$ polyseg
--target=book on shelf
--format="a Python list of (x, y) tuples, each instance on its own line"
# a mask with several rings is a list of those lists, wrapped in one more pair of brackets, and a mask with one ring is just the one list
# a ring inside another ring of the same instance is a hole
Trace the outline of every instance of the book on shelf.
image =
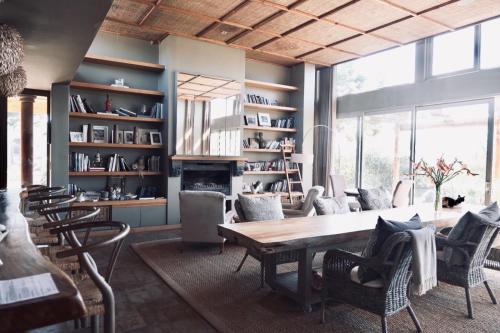
[(292, 169), (298, 169), (297, 164), (290, 161), (286, 161), (283, 159), (274, 159), (276, 160), (269, 161), (245, 162), (244, 169), (246, 171), (285, 171), (285, 162), (286, 166), (289, 170)]
[(159, 119), (163, 119), (164, 118), (163, 109), (164, 111), (163, 104), (164, 103), (161, 103), (157, 102), (152, 108), (150, 117), (153, 118)]
[(160, 156), (156, 156), (156, 155), (154, 156), (150, 156), (146, 161), (146, 170), (155, 172), (159, 172), (160, 170)]
[(71, 152), (69, 158), (69, 169), (70, 171), (79, 172), (84, 172), (88, 171), (89, 165), (89, 159), (88, 155), (81, 153)]
[(115, 110), (118, 114), (127, 116), (132, 117), (137, 117), (137, 114), (129, 110), (122, 107), (118, 108), (120, 109)]
[(286, 117), (284, 118), (276, 119), (272, 119), (271, 122), (271, 127), (280, 128), (291, 128), (289, 129), (295, 128), (295, 121), (294, 117)]
[(82, 98), (79, 94), (75, 94), (70, 96), (69, 99), (70, 112), (91, 113), (96, 113), (95, 110), (92, 105), (86, 98)]
[(287, 180), (285, 179), (281, 180), (279, 180), (268, 184), (268, 188), (267, 190), (271, 192), (284, 192), (288, 191), (288, 187), (289, 185)]

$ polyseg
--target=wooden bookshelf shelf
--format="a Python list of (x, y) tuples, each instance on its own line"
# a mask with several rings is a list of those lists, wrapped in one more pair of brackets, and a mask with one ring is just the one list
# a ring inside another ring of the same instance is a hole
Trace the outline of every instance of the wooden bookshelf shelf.
[(116, 87), (109, 85), (93, 83), (82, 82), (76, 81), (71, 81), (70, 86), (71, 88), (80, 89), (90, 90), (101, 91), (112, 93), (119, 93), (140, 95), (151, 96), (163, 97), (164, 93), (160, 91), (156, 90), (151, 90), (132, 88), (128, 88)]
[[(96, 171), (78, 172), (70, 171), (68, 176), (83, 176), (87, 177), (88, 176), (92, 177), (101, 176), (139, 176), (139, 173), (135, 171), (121, 171), (117, 172), (101, 171)], [(163, 176), (164, 174), (163, 172), (147, 171), (143, 171), (142, 174), (144, 176)]]
[(76, 202), (72, 203), (72, 206), (77, 207), (100, 207), (104, 206), (123, 207), (139, 207), (154, 206), (158, 206), (167, 205), (167, 199), (163, 198), (156, 198), (158, 199), (140, 200), (136, 199), (132, 200), (113, 200), (115, 201), (110, 200), (93, 202), (89, 201), (81, 202)]
[(251, 148), (242, 148), (242, 151), (245, 152), (262, 153), (281, 153), (281, 150), (279, 149), (269, 149)]
[[(284, 175), (285, 173), (284, 169), (283, 171), (244, 171), (244, 175)], [(290, 168), (289, 173), (295, 173), (299, 170), (295, 169), (291, 169)]]
[(247, 79), (245, 79), (245, 85), (248, 87), (252, 87), (266, 89), (289, 92), (298, 91), (298, 87), (289, 85), (285, 85), (281, 84), (273, 83), (262, 81)]
[(105, 120), (120, 121), (133, 122), (156, 123), (163, 123), (164, 119), (153, 118), (141, 117), (131, 117), (119, 116), (100, 114), (85, 113), (77, 112), (70, 112), (69, 115), (72, 118), (81, 118), (86, 119)]
[(69, 145), (71, 147), (85, 147), (106, 148), (124, 148), (145, 149), (162, 149), (164, 145), (160, 145), (138, 144), (122, 144), (104, 143), (100, 143), (80, 142), (70, 142)]
[[(278, 194), (281, 196), (285, 197), (289, 197), (290, 196), (288, 192), (265, 192), (263, 193), (243, 193), (243, 195), (254, 196), (258, 197), (261, 196), (272, 196)], [(303, 193), (301, 192), (292, 192), (292, 197), (298, 197), (303, 196)]]
[(293, 128), (285, 128), (271, 127), (255, 126), (245, 125), (242, 127), (246, 130), (268, 131), (282, 132), (286, 132), (293, 133), (297, 132), (297, 129)]
[(250, 108), (261, 109), (269, 111), (291, 112), (297, 112), (298, 110), (297, 108), (293, 107), (284, 106), (272, 105), (261, 104), (253, 103), (244, 103), (245, 108)]
[(99, 55), (87, 54), (83, 61), (89, 63), (94, 63), (98, 64), (116, 66), (128, 68), (137, 69), (155, 72), (162, 72), (165, 70), (165, 66), (158, 64), (151, 63), (131, 60), (119, 58), (103, 56)]

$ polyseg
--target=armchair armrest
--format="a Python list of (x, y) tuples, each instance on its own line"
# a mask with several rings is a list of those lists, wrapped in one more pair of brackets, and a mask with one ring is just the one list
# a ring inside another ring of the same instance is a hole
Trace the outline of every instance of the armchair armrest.
[(327, 251), (324, 257), (323, 264), (323, 272), (326, 276), (329, 273), (349, 273), (351, 269), (355, 266), (361, 266), (372, 269), (378, 273), (382, 274), (381, 269), (385, 265), (379, 262), (379, 260), (375, 257), (370, 258), (366, 258), (356, 254), (346, 251), (339, 249), (333, 249)]
[(298, 202), (293, 204), (287, 203), (282, 203), (282, 207), (284, 211), (286, 209), (289, 210), (300, 210), (302, 207), (302, 202)]

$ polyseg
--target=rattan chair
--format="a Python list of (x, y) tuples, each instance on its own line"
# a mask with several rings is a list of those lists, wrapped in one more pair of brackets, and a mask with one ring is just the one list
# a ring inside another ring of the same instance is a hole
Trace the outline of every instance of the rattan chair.
[[(412, 258), (411, 247), (410, 243), (411, 237), (407, 232), (400, 232), (392, 235), (386, 240), (378, 255), (371, 258), (366, 258), (356, 254), (338, 249), (326, 251), (323, 262), (323, 279), (321, 321), (325, 322), (326, 301), (330, 299), (340, 302), (347, 303), (381, 316), (382, 332), (387, 333), (387, 317), (406, 308), (414, 323), (418, 332), (421, 332), (421, 327), (411, 306), (408, 296), (408, 289), (411, 276), (410, 266)], [(380, 275), (379, 279), (362, 284), (359, 280), (357, 273), (359, 266), (372, 269)]]
[[(460, 240), (449, 240), (445, 234), (449, 233), (451, 228), (445, 229), (436, 235), (437, 255), (437, 268), (438, 280), (446, 283), (464, 288), (467, 302), (468, 317), (473, 319), (473, 308), (470, 295), (470, 289), (483, 284), (487, 290), (493, 304), (497, 304), (495, 296), (489, 285), (484, 269), (486, 260), (490, 252), (493, 243), (499, 231), (499, 223), (483, 224), (477, 223), (464, 229), (464, 233)], [(445, 248), (450, 248), (455, 252), (463, 256), (464, 259), (462, 264), (451, 263), (450, 259), (445, 257), (444, 252)]]

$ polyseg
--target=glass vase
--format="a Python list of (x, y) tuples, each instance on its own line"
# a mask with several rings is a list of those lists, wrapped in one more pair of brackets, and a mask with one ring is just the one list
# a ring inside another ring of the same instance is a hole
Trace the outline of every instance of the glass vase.
[(434, 210), (436, 211), (440, 210), (442, 206), (441, 197), (441, 187), (440, 185), (436, 185), (435, 188), (435, 195), (434, 206)]

